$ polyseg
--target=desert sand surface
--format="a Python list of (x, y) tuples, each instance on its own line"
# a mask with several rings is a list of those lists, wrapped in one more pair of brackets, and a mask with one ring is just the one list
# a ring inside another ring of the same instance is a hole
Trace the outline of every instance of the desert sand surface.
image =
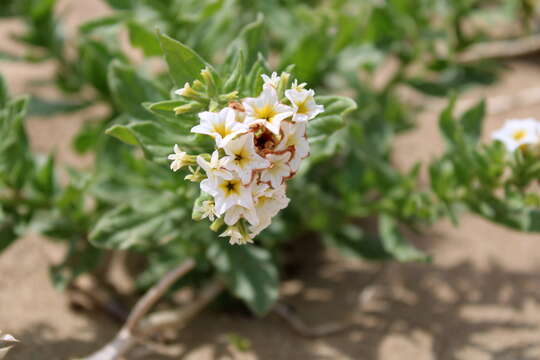
[[(296, 334), (275, 314), (259, 320), (242, 311), (226, 312), (211, 308), (204, 312), (178, 333), (177, 341), (181, 359), (380, 359), (385, 360), (472, 359), (523, 360), (540, 358), (540, 236), (522, 234), (494, 225), (474, 216), (464, 216), (458, 229), (445, 220), (411, 240), (434, 257), (431, 264), (373, 264), (355, 259), (344, 258), (330, 251), (321, 250), (314, 239), (303, 239), (303, 246), (314, 246), (313, 256), (300, 259), (294, 273), (282, 285), (283, 302), (292, 305), (306, 322), (314, 326), (330, 322), (352, 321), (355, 325), (347, 332), (317, 339), (306, 339)], [(0, 255), (0, 330), (10, 333), (21, 341), (8, 356), (9, 360), (41, 360), (72, 359), (86, 355), (100, 347), (113, 337), (119, 325), (103, 314), (77, 312), (70, 308), (66, 296), (53, 288), (48, 277), (48, 266), (62, 257), (62, 247), (30, 233)], [(70, 151), (69, 140), (85, 118), (98, 109), (90, 109), (88, 113), (69, 114), (50, 119), (31, 118), (28, 122), (32, 145), (36, 151), (56, 150), (61, 164), (88, 165), (89, 159), (81, 159)], [(442, 151), (442, 142), (438, 134), (436, 112), (427, 111), (418, 118), (418, 129), (398, 138), (395, 161), (399, 167), (407, 168), (417, 160), (428, 160)], [(538, 60), (516, 59), (509, 62), (500, 82), (492, 86), (471, 91), (465, 96), (472, 100), (483, 97), (498, 99), (540, 85), (540, 68)], [(50, 64), (37, 65), (0, 63), (0, 72), (6, 77), (13, 94), (29, 91), (27, 80), (50, 71)], [(98, 0), (80, 1), (64, 1), (70, 30), (83, 20), (107, 12)], [(486, 135), (509, 117), (539, 116), (540, 105), (529, 104), (489, 115), (486, 125)], [(229, 343), (230, 333), (249, 339), (250, 347), (241, 352)], [(167, 357), (135, 350), (128, 359), (161, 359)], [(0, 39), (6, 39), (7, 31), (16, 31), (18, 23), (0, 23)]]

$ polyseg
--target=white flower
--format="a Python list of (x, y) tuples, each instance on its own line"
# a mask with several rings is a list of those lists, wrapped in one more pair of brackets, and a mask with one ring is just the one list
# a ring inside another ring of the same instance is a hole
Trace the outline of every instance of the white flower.
[(261, 172), (261, 181), (265, 182), (269, 182), (273, 188), (278, 188), (282, 184), (284, 179), (290, 175), (292, 171), (289, 165), (289, 161), (292, 155), (290, 151), (286, 151), (282, 153), (268, 154), (265, 158), (271, 162), (271, 166)]
[(289, 163), (289, 165), (293, 173), (297, 172), (300, 166), (302, 160), (309, 156), (309, 143), (306, 136), (306, 130), (307, 126), (305, 122), (293, 123), (286, 121), (282, 123), (281, 127), (283, 134), (283, 136), (280, 142), (276, 148), (276, 151), (281, 151), (289, 149), (292, 146), (294, 150), (294, 154)]
[(245, 185), (251, 182), (253, 171), (259, 169), (267, 168), (270, 164), (267, 160), (257, 154), (255, 150), (254, 139), (253, 133), (247, 133), (229, 142), (224, 149), (227, 156), (224, 157), (224, 167), (231, 171), (236, 171)]
[(210, 200), (206, 200), (202, 202), (201, 207), (201, 211), (202, 213), (200, 218), (202, 219), (207, 218), (211, 221), (214, 221), (216, 217), (215, 208), (214, 202)]
[(204, 134), (214, 137), (217, 147), (223, 147), (228, 142), (238, 135), (248, 130), (248, 127), (240, 122), (236, 121), (236, 111), (230, 108), (226, 107), (218, 113), (214, 112), (205, 112), (199, 113), (200, 124), (192, 128), (190, 132)]
[(540, 140), (540, 122), (532, 118), (526, 119), (517, 119), (507, 120), (502, 128), (492, 133), (492, 139), (501, 141), (509, 151), (513, 151), (517, 149), (532, 144), (537, 144)]
[(204, 180), (201, 184), (201, 189), (215, 197), (215, 212), (217, 216), (220, 216), (233, 206), (238, 205), (248, 208), (253, 208), (253, 201), (250, 188), (243, 185), (240, 179), (232, 179), (228, 180), (218, 177), (206, 179), (210, 181)]
[(230, 226), (227, 230), (220, 235), (220, 237), (230, 237), (229, 242), (229, 244), (233, 245), (237, 244), (238, 245), (243, 245), (249, 243), (253, 243), (252, 237), (251, 237), (247, 234), (243, 234), (238, 228), (234, 226)]
[(290, 199), (287, 198), (286, 193), (286, 185), (282, 185), (276, 189), (267, 189), (258, 196), (255, 203), (255, 210), (259, 221), (258, 225), (250, 226), (251, 238), (253, 238), (270, 225), (273, 217), (281, 210), (288, 206)]
[(224, 162), (225, 158), (219, 159), (219, 151), (215, 150), (212, 154), (210, 161), (211, 162), (207, 162), (201, 155), (197, 156), (197, 163), (206, 173), (208, 177), (214, 176), (218, 176), (224, 179), (229, 180), (233, 177), (231, 173), (224, 168)]
[(292, 114), (292, 108), (279, 102), (277, 96), (276, 90), (272, 87), (265, 87), (258, 98), (246, 98), (243, 103), (246, 113), (245, 124), (262, 124), (272, 132), (277, 135), (279, 134), (280, 125), (281, 121), (291, 116)]
[(278, 85), (280, 81), (280, 76), (278, 76), (276, 72), (273, 72), (270, 77), (268, 75), (264, 74), (261, 75), (264, 81), (263, 88), (270, 87), (277, 89)]
[(293, 111), (293, 122), (304, 122), (312, 119), (324, 111), (324, 106), (316, 104), (314, 97), (314, 90), (307, 90), (303, 89), (302, 84), (300, 85), (295, 85), (294, 89), (285, 90), (285, 96), (288, 98), (292, 105)]
[(177, 144), (175, 144), (173, 149), (175, 153), (168, 155), (168, 160), (172, 160), (172, 163), (170, 165), (171, 170), (175, 171), (176, 172), (177, 171), (184, 166), (192, 164), (191, 158), (193, 158), (185, 152), (181, 151)]

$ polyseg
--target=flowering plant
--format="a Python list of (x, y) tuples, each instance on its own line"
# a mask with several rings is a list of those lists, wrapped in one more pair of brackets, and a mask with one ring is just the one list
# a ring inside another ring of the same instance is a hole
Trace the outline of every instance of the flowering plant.
[[(167, 157), (171, 162), (171, 168), (174, 172), (187, 165), (199, 165), (195, 171), (190, 167), (191, 174), (185, 178), (194, 181), (200, 181), (201, 195), (197, 200), (194, 215), (195, 219), (207, 218), (213, 222), (210, 228), (217, 230), (224, 222), (227, 228), (220, 236), (229, 236), (231, 244), (243, 244), (248, 243), (271, 223), (271, 219), (282, 209), (286, 207), (290, 201), (286, 194), (286, 181), (294, 176), (300, 167), (301, 161), (309, 155), (309, 144), (307, 138), (306, 123), (325, 110), (322, 105), (317, 105), (314, 99), (314, 91), (305, 89), (306, 83), (299, 84), (295, 81), (290, 89), (284, 90), (289, 82), (289, 73), (282, 73), (280, 77), (274, 72), (271, 77), (261, 74), (264, 82), (262, 91), (258, 97), (246, 98), (241, 102), (233, 101), (218, 111), (207, 111), (199, 113), (200, 123), (192, 128), (190, 132), (208, 135), (214, 139), (216, 148), (211, 154), (188, 155), (175, 144), (173, 153)], [(176, 91), (178, 95), (196, 100), (202, 95), (187, 82), (183, 88)], [(212, 82), (210, 71), (205, 68), (203, 74), (208, 84)], [(199, 173), (202, 168), (206, 175)], [(229, 97), (234, 98), (234, 91)]]

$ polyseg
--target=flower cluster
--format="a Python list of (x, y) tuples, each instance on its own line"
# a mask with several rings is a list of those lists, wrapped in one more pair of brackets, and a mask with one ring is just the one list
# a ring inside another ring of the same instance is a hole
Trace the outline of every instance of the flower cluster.
[(517, 149), (526, 150), (540, 142), (540, 122), (532, 118), (525, 119), (512, 119), (506, 121), (503, 127), (493, 132), (492, 135), (493, 140), (498, 140), (504, 144), (508, 151), (512, 152)]
[[(290, 88), (285, 90), (289, 81), (289, 74), (283, 73), (279, 76), (274, 72), (271, 76), (262, 75), (264, 82), (263, 88), (258, 97), (246, 98), (241, 101), (229, 102), (228, 106), (218, 111), (207, 111), (199, 113), (200, 123), (192, 128), (191, 132), (212, 137), (215, 143), (215, 149), (212, 154), (188, 155), (175, 146), (173, 154), (169, 155), (171, 170), (176, 171), (186, 165), (197, 165), (196, 171), (192, 168), (188, 178), (194, 181), (200, 181), (200, 188), (207, 198), (199, 204), (199, 218), (208, 218), (214, 222), (210, 228), (217, 229), (224, 223), (228, 228), (220, 235), (230, 237), (230, 244), (242, 244), (249, 243), (264, 229), (269, 226), (274, 216), (289, 203), (286, 193), (286, 181), (294, 176), (300, 166), (303, 159), (309, 155), (309, 145), (306, 132), (307, 122), (314, 118), (324, 110), (323, 106), (316, 104), (313, 90), (305, 89), (306, 83), (299, 84), (295, 81)], [(181, 91), (182, 96), (185, 92), (186, 86)]]

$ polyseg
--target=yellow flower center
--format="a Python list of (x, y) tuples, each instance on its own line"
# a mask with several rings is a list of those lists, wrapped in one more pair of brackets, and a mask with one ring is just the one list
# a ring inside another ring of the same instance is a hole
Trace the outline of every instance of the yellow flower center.
[(224, 192), (227, 197), (233, 195), (239, 195), (241, 184), (240, 180), (236, 180), (232, 180), (224, 181), (220, 186), (221, 190)]
[(242, 148), (242, 149), (235, 153), (234, 154), (234, 160), (237, 165), (241, 168), (243, 168), (249, 163), (250, 159), (250, 155), (246, 148)]
[(268, 121), (272, 121), (271, 120), (276, 114), (273, 106), (267, 104), (262, 107), (258, 108), (255, 109), (256, 118), (259, 119), (264, 119)]
[(297, 107), (297, 113), (303, 114), (307, 114), (309, 111), (308, 107), (306, 103), (307, 103), (308, 98), (306, 97), (303, 101), (296, 103)]
[(519, 141), (523, 139), (526, 135), (526, 131), (524, 130), (518, 130), (512, 134), (512, 138), (517, 141)]
[(229, 129), (227, 127), (225, 122), (221, 122), (213, 124), (213, 131), (219, 134), (222, 138), (226, 137), (229, 133)]

